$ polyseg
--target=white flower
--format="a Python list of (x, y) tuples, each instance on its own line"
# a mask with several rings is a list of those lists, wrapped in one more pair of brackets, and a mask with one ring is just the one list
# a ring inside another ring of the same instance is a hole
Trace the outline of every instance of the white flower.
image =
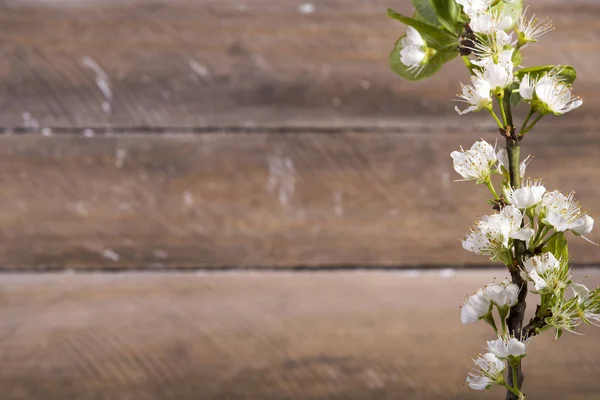
[(408, 25), (406, 36), (401, 41), (400, 59), (403, 64), (407, 66), (410, 71), (418, 71), (424, 67), (424, 62), (426, 58), (426, 43), (416, 29)]
[(551, 112), (557, 115), (564, 114), (581, 106), (583, 103), (582, 99), (573, 96), (568, 86), (561, 82), (555, 74), (548, 74), (541, 78), (535, 87), (535, 93), (540, 102), (540, 112), (543, 114), (547, 114)]
[(461, 151), (455, 151), (451, 153), (454, 169), (458, 173), (466, 180), (476, 180), (478, 184), (485, 182), (493, 174), (492, 169), (497, 160), (494, 148), (483, 139), (474, 143), (470, 149), (466, 151), (461, 148)]
[(521, 210), (524, 210), (533, 207), (540, 203), (546, 190), (540, 181), (527, 180), (522, 188), (515, 189), (508, 187), (503, 190), (508, 203), (515, 206)]
[(509, 28), (513, 25), (513, 20), (509, 15), (504, 16), (497, 12), (487, 12), (485, 13), (479, 13), (472, 15), (469, 25), (472, 31), (476, 33), (493, 34), (499, 30), (505, 30)]
[(471, 16), (477, 13), (481, 13), (487, 11), (491, 6), (494, 0), (456, 0), (456, 3), (462, 6), (464, 11), (467, 15)]
[(545, 319), (546, 323), (556, 329), (556, 338), (559, 338), (564, 330), (574, 333), (576, 328), (580, 325), (582, 321), (580, 313), (580, 307), (578, 303), (578, 299), (574, 298), (566, 302), (557, 302), (555, 306), (552, 309), (551, 315)]
[(476, 293), (468, 298), (463, 305), (461, 309), (461, 322), (464, 324), (475, 322), (482, 318), (488, 314), (490, 310), (490, 301), (484, 294), (483, 289), (479, 289)]
[(519, 288), (516, 284), (511, 283), (507, 280), (504, 280), (500, 285), (493, 284), (486, 286), (484, 290), (484, 296), (500, 308), (508, 307), (512, 307), (517, 304), (518, 300)]
[(536, 42), (538, 38), (551, 31), (554, 29), (549, 19), (547, 19), (540, 21), (536, 18), (535, 13), (529, 20), (526, 16), (527, 8), (520, 17), (517, 23), (517, 30), (519, 37), (520, 42), (524, 45), (529, 42)]
[(477, 39), (472, 50), (475, 54), (481, 58), (498, 57), (502, 53), (506, 51), (506, 46), (512, 46), (515, 44), (512, 35), (500, 30), (498, 30), (491, 34), (476, 34)]
[(521, 98), (528, 102), (532, 100), (534, 95), (535, 90), (536, 80), (530, 77), (527, 73), (522, 79), (520, 84), (519, 91)]
[(491, 87), (488, 81), (476, 76), (472, 76), (471, 78), (473, 85), (466, 86), (461, 83), (462, 90), (462, 94), (457, 96), (463, 101), (469, 104), (468, 108), (462, 111), (456, 106), (455, 109), (459, 115), (463, 115), (467, 113), (484, 109), (488, 109), (492, 106)]
[(581, 284), (570, 284), (579, 305), (582, 310), (585, 321), (600, 327), (591, 320), (600, 323), (600, 293), (598, 289), (592, 292), (585, 286)]
[(482, 58), (478, 61), (473, 61), (473, 64), (477, 65), (483, 68), (483, 72), (477, 71), (476, 76), (480, 79), (487, 81), (492, 90), (496, 90), (501, 89), (512, 84), (513, 80), (513, 72), (514, 66), (512, 60), (513, 49), (508, 50), (503, 50), (496, 56), (497, 62), (494, 61), (494, 56), (487, 56)]
[(472, 361), (480, 368), (469, 373), (466, 380), (470, 387), (475, 390), (483, 390), (489, 388), (492, 384), (499, 383), (503, 378), (502, 374), (506, 367), (505, 362), (492, 353), (487, 353)]
[(550, 252), (546, 252), (539, 256), (535, 256), (525, 260), (524, 267), (528, 277), (534, 284), (536, 292), (541, 294), (554, 293), (566, 288), (570, 279), (568, 267), (564, 268), (562, 263)]
[(571, 193), (566, 196), (558, 191), (553, 191), (545, 194), (542, 198), (541, 202), (536, 209), (536, 213), (542, 218), (542, 222), (553, 227), (556, 232), (564, 232), (568, 230), (573, 230), (575, 234), (580, 236), (590, 233), (593, 227), (593, 219), (585, 214), (581, 209), (579, 205), (574, 199), (574, 194)]
[[(509, 163), (508, 154), (505, 148), (501, 148), (497, 154), (498, 164), (498, 172), (502, 174), (504, 173), (507, 174), (509, 173)], [(520, 175), (522, 179), (525, 174), (527, 166), (531, 159), (531, 156), (529, 156), (523, 160), (520, 165)]]
[(526, 355), (526, 345), (520, 341), (515, 338), (511, 338), (507, 342), (504, 338), (500, 338), (493, 341), (487, 341), (487, 349), (495, 355), (500, 359), (506, 359), (510, 357), (520, 358)]
[(511, 249), (512, 239), (522, 240), (527, 242), (533, 236), (534, 232), (531, 228), (522, 228), (523, 214), (515, 207), (511, 205), (503, 208), (500, 213), (489, 216), (485, 216), (478, 222), (469, 235), (462, 242), (463, 248), (476, 254), (489, 256), (493, 259), (499, 258), (502, 254)]

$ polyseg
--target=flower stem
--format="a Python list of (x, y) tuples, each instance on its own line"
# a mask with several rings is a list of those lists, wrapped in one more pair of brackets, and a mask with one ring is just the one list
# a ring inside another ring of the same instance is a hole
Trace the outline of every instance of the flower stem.
[(505, 126), (509, 125), (505, 108), (504, 96), (500, 97), (499, 98), (499, 102), (501, 113), (504, 123), (502, 126), (503, 127), (507, 127)]
[(550, 228), (547, 226), (542, 226), (538, 231), (533, 241), (533, 246), (532, 244), (531, 248), (535, 248), (537, 243), (540, 239), (544, 238)]
[(504, 126), (496, 114), (493, 109), (490, 108), (490, 113), (493, 117), (497, 123), (499, 128), (504, 128)]
[(541, 114), (529, 125), (531, 126), (526, 127), (525, 130), (520, 136), (521, 137), (525, 136), (525, 134), (529, 132), (541, 119), (543, 116), (543, 114)]
[(549, 241), (560, 233), (561, 232), (554, 232), (554, 233), (540, 243), (536, 248), (537, 249), (542, 249)]
[(500, 199), (490, 179), (488, 178), (485, 183), (490, 191), (493, 195), (496, 201)]
[[(514, 388), (505, 383), (504, 382), (504, 387), (513, 394), (517, 396), (519, 396), (519, 391), (514, 389)], [(517, 398), (518, 400), (518, 397)]]
[(523, 124), (519, 133), (519, 138), (522, 138), (525, 134), (525, 129), (532, 116), (534, 115), (535, 111), (533, 107), (531, 107), (527, 116)]
[(518, 386), (518, 384), (517, 369), (513, 367), (512, 370), (512, 375), (513, 387), (516, 393), (514, 394), (520, 394), (520, 390)]

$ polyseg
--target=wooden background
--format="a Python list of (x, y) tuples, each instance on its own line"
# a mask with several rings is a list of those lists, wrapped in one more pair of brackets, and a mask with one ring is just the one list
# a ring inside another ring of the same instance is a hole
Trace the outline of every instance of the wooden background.
[[(424, 83), (406, 83), (387, 69), (387, 53), (404, 28), (384, 16), (387, 6), (410, 13), (409, 0), (316, 0), (312, 3), (288, 0), (4, 0), (0, 2), (0, 328), (0, 391), (3, 399), (449, 399), (502, 398), (499, 392), (480, 396), (462, 385), (467, 365), (489, 337), (483, 326), (461, 327), (458, 308), (462, 298), (504, 272), (500, 270), (476, 271), (472, 267), (489, 267), (488, 261), (462, 251), (459, 240), (477, 215), (488, 213), (484, 188), (457, 182), (448, 153), (483, 137), (490, 142), (498, 138), (493, 123), (482, 115), (456, 116), (453, 100), (467, 74), (458, 60)], [(585, 99), (584, 107), (562, 118), (548, 117), (523, 145), (535, 157), (528, 172), (554, 189), (573, 190), (594, 216), (599, 211), (600, 142), (598, 138), (600, 5), (596, 0), (529, 0), (532, 11), (552, 17), (557, 30), (526, 50), (526, 64), (573, 64), (580, 73), (575, 91)], [(597, 399), (600, 393), (597, 332), (564, 339), (558, 347), (549, 335), (533, 342), (526, 366), (526, 391), (536, 398)], [(570, 241), (574, 264), (586, 267), (590, 285), (599, 284), (600, 250), (580, 239)], [(600, 243), (597, 231), (589, 237)]]

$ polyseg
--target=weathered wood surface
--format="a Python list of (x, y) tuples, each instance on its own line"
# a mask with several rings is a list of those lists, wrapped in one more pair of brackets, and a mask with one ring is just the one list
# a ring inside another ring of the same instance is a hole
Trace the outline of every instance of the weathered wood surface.
[[(38, 136), (0, 136), (0, 269), (169, 267), (272, 267), (356, 265), (457, 265), (489, 262), (462, 250), (460, 241), (476, 217), (493, 211), (485, 204), (487, 189), (467, 182), (452, 182), (459, 176), (453, 171), (449, 152), (461, 145), (469, 146), (478, 136), (458, 132), (450, 134), (313, 134), (105, 135), (89, 138), (74, 135)], [(529, 166), (529, 176), (546, 176), (549, 189), (576, 190), (578, 199), (595, 215), (600, 188), (596, 183), (600, 169), (599, 140), (596, 134), (544, 134), (527, 141), (537, 156)], [(600, 263), (600, 250), (582, 239), (573, 237), (570, 243), (574, 263)], [(598, 230), (589, 237), (600, 243)], [(495, 135), (487, 133), (485, 137), (492, 141)]]
[[(325, 0), (314, 2), (312, 12), (300, 1), (261, 0), (129, 1), (101, 0), (22, 1), (6, 0), (0, 8), (0, 126), (7, 128), (67, 127), (72, 128), (148, 127), (273, 126), (371, 126), (404, 127), (408, 124), (423, 125), (423, 117), (441, 117), (454, 114), (452, 100), (459, 89), (458, 81), (468, 79), (460, 61), (434, 78), (419, 84), (404, 82), (387, 69), (387, 56), (394, 42), (405, 29), (385, 16), (385, 9), (390, 6), (407, 13), (411, 10), (409, 0)], [(600, 80), (596, 70), (600, 52), (600, 3), (596, 0), (528, 0), (533, 11), (552, 17), (558, 29), (525, 51), (527, 65), (568, 63), (577, 66), (580, 78), (575, 91), (586, 99), (586, 106), (561, 120), (567, 124), (596, 127), (598, 123)], [(460, 121), (470, 125), (479, 118), (472, 115)]]
[[(501, 399), (501, 389), (488, 393), (471, 392), (463, 383), (471, 357), (482, 351), (486, 340), (493, 339), (491, 330), (482, 323), (466, 326), (460, 325), (459, 308), (463, 297), (505, 272), (499, 271), (452, 273), (284, 273), (148, 274), (0, 275), (0, 363), (0, 390), (3, 400), (57, 399), (255, 399), (430, 399), (434, 400)], [(597, 399), (600, 392), (599, 329), (584, 329), (586, 336), (567, 335), (555, 344), (552, 332), (531, 341), (524, 364), (527, 375), (525, 389), (532, 399)], [(577, 276), (592, 286), (600, 283), (599, 271), (578, 271)]]

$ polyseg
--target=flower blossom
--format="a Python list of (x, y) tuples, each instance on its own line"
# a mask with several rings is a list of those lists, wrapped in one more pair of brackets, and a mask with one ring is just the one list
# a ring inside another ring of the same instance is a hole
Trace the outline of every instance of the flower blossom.
[(493, 0), (456, 0), (456, 3), (462, 6), (465, 13), (466, 14), (471, 17), (475, 14), (482, 13), (486, 11), (492, 6)]
[(573, 96), (571, 91), (567, 85), (560, 80), (556, 74), (549, 73), (540, 79), (535, 86), (535, 91), (538, 101), (537, 107), (541, 114), (546, 114), (553, 113), (556, 115), (561, 115), (571, 111), (581, 106), (584, 102), (579, 98)]
[(518, 300), (519, 288), (516, 284), (511, 283), (506, 279), (499, 284), (493, 284), (489, 285), (484, 288), (484, 296), (490, 300), (495, 305), (500, 308), (512, 307), (517, 304)]
[(541, 202), (543, 196), (546, 191), (546, 189), (540, 181), (531, 180), (527, 180), (524, 186), (518, 189), (514, 189), (511, 187), (506, 187), (504, 191), (505, 196), (508, 203), (513, 205), (521, 210), (525, 210), (535, 206)]
[(558, 191), (554, 191), (545, 193), (536, 209), (536, 213), (542, 218), (542, 222), (552, 227), (556, 232), (564, 232), (571, 229), (576, 235), (581, 236), (589, 234), (593, 228), (594, 220), (584, 212), (581, 209), (579, 205), (574, 199), (574, 194), (571, 193), (566, 196)]
[(489, 82), (481, 77), (473, 76), (471, 78), (473, 85), (468, 85), (466, 86), (461, 83), (462, 90), (462, 94), (458, 95), (461, 100), (469, 104), (468, 108), (462, 111), (457, 107), (454, 108), (460, 116), (470, 112), (479, 111), (485, 109), (491, 109), (492, 105), (491, 87)]
[(519, 209), (514, 206), (510, 205), (503, 208), (500, 213), (489, 216), (484, 216), (476, 225), (462, 243), (464, 249), (476, 254), (489, 256), (494, 260), (499, 258), (506, 252), (511, 250), (513, 239), (528, 241), (533, 236), (534, 232), (531, 228), (522, 228), (523, 215)]
[(426, 61), (426, 43), (416, 29), (408, 25), (406, 36), (401, 41), (400, 59), (403, 64), (407, 66), (409, 70), (418, 73), (423, 68)]
[(525, 356), (526, 352), (526, 344), (514, 338), (507, 339), (503, 338), (499, 338), (496, 340), (487, 342), (487, 349), (497, 357), (500, 359), (508, 359), (509, 357), (516, 358), (520, 358)]
[(585, 285), (579, 284), (572, 284), (571, 287), (578, 300), (578, 303), (583, 312), (584, 321), (599, 326), (599, 325), (593, 323), (592, 320), (600, 324), (600, 290), (590, 291)]
[(476, 293), (471, 296), (466, 300), (461, 309), (461, 321), (463, 324), (467, 324), (478, 321), (484, 317), (489, 314), (491, 305), (489, 298), (486, 295), (483, 289), (479, 289)]
[(532, 101), (535, 93), (535, 88), (537, 81), (528, 74), (523, 76), (523, 77), (520, 83), (519, 89), (519, 93), (522, 99), (528, 102)]
[(469, 386), (470, 387), (475, 390), (484, 390), (488, 388), (493, 384), (503, 382), (503, 371), (505, 370), (506, 366), (505, 362), (492, 353), (487, 353), (472, 361), (477, 365), (478, 369), (474, 369), (474, 372), (469, 373), (466, 379)]
[(493, 55), (483, 57), (478, 61), (473, 61), (473, 64), (482, 67), (483, 72), (477, 71), (476, 76), (488, 82), (492, 91), (500, 90), (512, 84), (514, 79), (513, 74), (514, 65), (512, 59), (513, 49), (501, 51), (497, 56), (491, 56)]
[(453, 151), (451, 154), (455, 171), (459, 174), (466, 180), (476, 180), (478, 184), (486, 182), (493, 173), (493, 168), (497, 160), (495, 150), (486, 140), (481, 140), (474, 143), (469, 150)]
[(546, 252), (539, 256), (531, 257), (524, 262), (524, 266), (527, 278), (533, 282), (537, 293), (543, 294), (554, 293), (559, 293), (569, 285), (570, 277), (568, 266), (565, 261), (564, 263), (559, 260), (550, 252)]
[(531, 18), (527, 18), (526, 14), (527, 12), (527, 8), (519, 18), (517, 22), (517, 32), (519, 36), (519, 42), (521, 47), (530, 42), (536, 42), (540, 37), (554, 29), (550, 20), (546, 19), (541, 21), (537, 19), (535, 13)]
[(497, 31), (503, 31), (511, 27), (513, 23), (513, 21), (511, 17), (507, 15), (502, 15), (498, 12), (488, 12), (484, 13), (479, 13), (471, 15), (470, 27), (473, 32), (483, 34), (493, 34)]

